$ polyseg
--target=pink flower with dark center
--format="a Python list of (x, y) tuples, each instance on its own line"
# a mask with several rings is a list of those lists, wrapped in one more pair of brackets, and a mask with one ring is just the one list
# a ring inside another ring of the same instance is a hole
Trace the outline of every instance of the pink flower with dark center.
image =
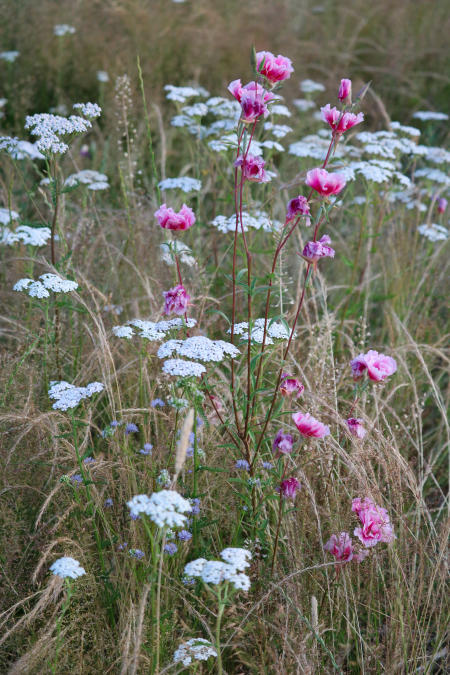
[(338, 95), (339, 101), (351, 103), (352, 89), (352, 83), (350, 79), (341, 79), (341, 81)]
[(396, 361), (391, 357), (381, 354), (374, 350), (369, 350), (365, 355), (361, 354), (350, 362), (352, 370), (353, 379), (357, 380), (361, 378), (366, 370), (370, 379), (377, 382), (382, 381), (394, 373), (397, 369)]
[(281, 481), (280, 490), (282, 497), (286, 499), (290, 499), (294, 500), (296, 495), (296, 491), (300, 489), (301, 485), (299, 481), (294, 477)]
[(342, 113), (335, 107), (331, 108), (329, 103), (327, 105), (321, 108), (322, 119), (329, 124), (335, 133), (340, 134), (344, 133), (364, 120), (364, 114), (361, 112), (357, 114), (346, 112)]
[(352, 541), (349, 534), (346, 532), (341, 532), (339, 535), (333, 534), (324, 546), (324, 550), (328, 551), (335, 557), (336, 561), (345, 562), (350, 562), (353, 558), (354, 553)]
[(292, 415), (292, 418), (298, 430), (303, 436), (308, 437), (322, 438), (330, 434), (330, 430), (329, 427), (320, 422), (309, 414), (310, 413), (305, 414), (301, 412), (297, 412)]
[(346, 183), (345, 177), (341, 174), (337, 173), (329, 173), (324, 169), (316, 168), (308, 171), (305, 182), (309, 186), (323, 196), (335, 195), (341, 192), (344, 187), (345, 187)]
[(346, 421), (348, 426), (349, 432), (354, 436), (360, 439), (364, 438), (367, 432), (363, 425), (363, 420), (358, 418), (348, 418)]
[(447, 199), (446, 199), (442, 197), (438, 200), (437, 207), (439, 213), (443, 214), (446, 210), (448, 203)]
[(362, 524), (362, 528), (355, 528), (354, 533), (367, 548), (374, 546), (379, 542), (390, 543), (396, 538), (386, 509), (378, 506), (371, 499), (367, 498), (363, 500), (357, 498), (352, 501), (352, 511), (356, 512)]
[(154, 214), (162, 228), (172, 230), (186, 230), (193, 226), (195, 222), (195, 215), (191, 208), (183, 204), (181, 210), (177, 213), (171, 208), (163, 204)]
[(274, 439), (272, 447), (273, 452), (277, 458), (283, 454), (291, 454), (293, 447), (293, 438), (291, 434), (287, 433), (286, 434), (281, 428), (277, 433)]
[(303, 392), (305, 387), (304, 386), (299, 379), (291, 377), (289, 374), (283, 373), (280, 388), (280, 393), (284, 396), (288, 396), (295, 395), (295, 398), (299, 398)]
[(323, 235), (319, 241), (309, 241), (305, 246), (302, 253), (302, 257), (309, 262), (316, 264), (319, 259), (325, 257), (329, 257), (334, 258), (335, 252), (333, 248), (328, 245), (332, 242), (328, 235)]
[(258, 71), (272, 84), (288, 79), (294, 70), (290, 59), (286, 57), (279, 55), (276, 58), (271, 52), (265, 51), (256, 53), (257, 67)]
[(241, 167), (243, 176), (248, 180), (254, 182), (269, 182), (270, 178), (266, 173), (264, 169), (265, 165), (265, 161), (260, 157), (258, 157), (248, 154), (244, 161), (244, 156), (238, 157), (234, 164), (235, 167)]
[(287, 223), (299, 216), (307, 216), (305, 223), (308, 227), (310, 224), (310, 217), (309, 219), (310, 209), (309, 204), (307, 200), (304, 196), (300, 195), (290, 200), (287, 206), (286, 221)]
[(164, 292), (165, 301), (164, 312), (168, 315), (173, 314), (182, 315), (186, 313), (190, 298), (183, 285), (179, 284), (168, 291)]
[(274, 95), (267, 91), (258, 83), (254, 81), (249, 83), (243, 87), (240, 80), (234, 80), (227, 88), (241, 105), (242, 111), (242, 121), (248, 123), (254, 122), (262, 116), (267, 117), (269, 113), (266, 103), (273, 99)]

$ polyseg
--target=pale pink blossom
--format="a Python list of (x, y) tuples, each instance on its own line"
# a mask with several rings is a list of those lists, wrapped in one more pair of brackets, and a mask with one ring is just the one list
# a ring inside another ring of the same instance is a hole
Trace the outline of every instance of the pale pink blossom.
[(347, 131), (364, 120), (364, 114), (361, 112), (357, 114), (346, 112), (343, 113), (335, 107), (331, 108), (329, 103), (327, 105), (321, 108), (322, 119), (329, 124), (335, 133), (341, 134)]
[(346, 183), (345, 177), (341, 174), (337, 173), (329, 173), (324, 169), (316, 168), (308, 171), (305, 182), (309, 186), (323, 196), (335, 195), (341, 192), (344, 187), (345, 187)]
[(296, 492), (301, 486), (300, 482), (294, 477), (281, 481), (280, 490), (282, 497), (286, 499), (290, 499), (295, 500)]
[(391, 543), (395, 538), (387, 510), (377, 505), (368, 497), (363, 500), (357, 498), (352, 500), (352, 511), (356, 512), (362, 524), (361, 528), (355, 528), (354, 533), (367, 548), (375, 546), (378, 542)]
[(168, 291), (164, 292), (165, 302), (164, 311), (166, 315), (174, 314), (181, 315), (185, 314), (190, 301), (190, 297), (183, 285), (179, 284)]
[(343, 102), (351, 102), (352, 90), (352, 83), (350, 79), (341, 79), (341, 81), (338, 96), (339, 100)]
[(293, 447), (293, 439), (292, 435), (283, 431), (281, 428), (277, 433), (274, 439), (272, 446), (272, 450), (277, 458), (283, 454), (291, 454)]
[(280, 387), (280, 393), (284, 396), (288, 396), (295, 395), (295, 398), (299, 398), (302, 394), (305, 388), (299, 379), (292, 377), (288, 373), (283, 373), (281, 382)]
[(363, 425), (363, 420), (358, 418), (348, 418), (346, 421), (350, 433), (354, 436), (360, 439), (364, 438), (367, 432)]
[(341, 532), (339, 535), (335, 534), (331, 535), (330, 539), (326, 543), (323, 548), (335, 557), (336, 561), (343, 562), (350, 562), (353, 558), (354, 554), (352, 541), (349, 534), (346, 532)]
[(241, 80), (235, 80), (228, 85), (228, 89), (240, 104), (242, 109), (242, 121), (248, 123), (255, 122), (262, 116), (267, 117), (269, 113), (266, 103), (273, 99), (274, 95), (267, 91), (258, 83), (253, 81), (242, 87)]
[(305, 414), (301, 412), (297, 412), (292, 415), (292, 418), (298, 430), (303, 436), (321, 438), (330, 434), (330, 430), (329, 427), (320, 422), (309, 414), (310, 413)]
[(352, 369), (353, 379), (357, 380), (361, 378), (366, 370), (370, 379), (377, 382), (382, 381), (397, 371), (397, 366), (396, 362), (392, 357), (381, 354), (374, 350), (370, 350), (365, 354), (361, 354), (350, 362), (350, 365)]
[(247, 154), (245, 160), (243, 155), (238, 157), (234, 164), (235, 167), (241, 167), (243, 176), (248, 180), (254, 182), (260, 182), (264, 183), (270, 181), (270, 177), (266, 173), (264, 168), (265, 166), (265, 162), (262, 158)]
[(158, 220), (161, 227), (165, 229), (174, 230), (186, 230), (193, 226), (195, 222), (195, 215), (191, 208), (183, 204), (181, 210), (177, 213), (171, 208), (164, 204), (155, 212), (155, 216)]
[(302, 253), (302, 257), (309, 262), (316, 264), (319, 259), (325, 257), (329, 257), (334, 258), (335, 254), (334, 249), (330, 246), (331, 240), (328, 235), (323, 235), (319, 241), (309, 241), (305, 246)]
[(286, 217), (286, 222), (289, 222), (299, 216), (307, 216), (305, 223), (308, 227), (310, 224), (310, 216), (309, 218), (310, 210), (309, 204), (305, 196), (300, 195), (288, 201)]
[[(265, 51), (261, 51), (256, 54), (257, 66), (258, 71), (272, 84), (288, 79), (294, 70), (290, 59), (281, 55), (275, 56), (271, 52)], [(260, 67), (263, 61), (264, 60), (262, 67)]]

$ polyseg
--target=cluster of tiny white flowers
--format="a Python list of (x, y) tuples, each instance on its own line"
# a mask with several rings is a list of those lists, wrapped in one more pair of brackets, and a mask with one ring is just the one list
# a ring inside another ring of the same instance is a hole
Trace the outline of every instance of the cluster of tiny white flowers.
[(158, 492), (154, 492), (149, 498), (146, 494), (137, 495), (127, 502), (131, 515), (136, 516), (143, 514), (148, 515), (153, 522), (160, 528), (165, 526), (171, 528), (182, 527), (187, 519), (186, 515), (191, 509), (191, 504), (176, 491), (164, 489)]
[(76, 30), (73, 26), (66, 24), (58, 24), (54, 26), (54, 35), (58, 37), (62, 37), (69, 34), (69, 35), (74, 34), (75, 34)]
[(70, 175), (65, 181), (65, 185), (71, 187), (80, 184), (87, 185), (88, 189), (96, 191), (107, 189), (109, 188), (108, 177), (104, 174), (94, 170), (86, 169)]
[(73, 105), (73, 109), (78, 111), (85, 117), (89, 119), (93, 119), (98, 118), (101, 114), (101, 107), (96, 103), (89, 102), (85, 103), (77, 103)]
[(38, 150), (37, 145), (24, 140), (20, 140), (16, 138), (6, 137), (0, 137), (0, 151), (5, 151), (11, 158), (16, 160), (31, 159), (44, 159), (44, 155)]
[(202, 87), (181, 86), (179, 87), (173, 85), (167, 84), (164, 88), (167, 93), (165, 98), (176, 102), (185, 103), (188, 99), (200, 96), (209, 96), (209, 92)]
[(19, 225), (14, 232), (7, 227), (0, 228), (0, 244), (13, 245), (14, 243), (21, 242), (27, 245), (34, 246), (44, 246), (51, 237), (51, 230), (47, 227), (34, 228), (24, 225)]
[(422, 121), (445, 121), (449, 119), (448, 114), (443, 113), (439, 112), (427, 111), (418, 111), (413, 114), (413, 117)]
[(197, 360), (205, 362), (219, 362), (223, 360), (225, 356), (230, 356), (234, 358), (239, 355), (239, 349), (230, 343), (220, 340), (212, 340), (204, 336), (194, 336), (182, 340), (172, 339), (162, 344), (158, 350), (157, 354), (159, 358), (166, 358), (175, 353), (179, 355), (196, 361)]
[[(289, 338), (289, 332), (285, 325), (281, 322), (271, 321), (269, 318), (267, 325), (266, 344), (273, 344), (274, 339), (277, 340), (285, 340)], [(253, 321), (251, 332), (251, 341), (262, 345), (264, 332), (264, 318), (260, 318)], [(241, 336), (242, 340), (248, 340), (248, 322), (242, 322), (234, 325), (234, 334)], [(231, 333), (231, 327), (226, 333)]]
[(173, 656), (173, 662), (177, 663), (181, 662), (186, 667), (192, 663), (192, 660), (205, 661), (212, 656), (213, 657), (217, 657), (217, 652), (209, 641), (202, 638), (193, 638), (179, 645)]
[(190, 177), (184, 176), (174, 178), (168, 178), (164, 180), (159, 183), (159, 188), (162, 190), (179, 189), (186, 193), (196, 191), (200, 191), (202, 186), (201, 181)]
[(78, 284), (76, 282), (62, 278), (57, 275), (51, 273), (47, 273), (40, 276), (38, 280), (34, 281), (33, 279), (27, 278), (20, 279), (13, 287), (13, 290), (20, 292), (25, 291), (31, 297), (44, 298), (49, 297), (49, 290), (57, 293), (61, 292), (66, 293), (74, 291), (78, 288)]
[(221, 553), (221, 557), (225, 562), (213, 560), (209, 561), (202, 558), (197, 559), (185, 565), (184, 572), (185, 577), (190, 578), (199, 578), (205, 583), (216, 585), (226, 581), (231, 583), (236, 590), (242, 590), (247, 591), (250, 587), (250, 578), (242, 572), (250, 565), (251, 552), (246, 549), (238, 548), (226, 548)]
[(12, 51), (5, 51), (0, 53), (0, 59), (10, 63), (12, 63), (17, 59), (20, 54), (20, 52), (11, 50)]
[(90, 120), (100, 115), (101, 109), (97, 104), (87, 103), (79, 103), (74, 105), (74, 109), (78, 110), (89, 119), (75, 115), (68, 116), (68, 118), (50, 113), (39, 113), (26, 117), (25, 129), (28, 129), (32, 135), (39, 136), (36, 146), (41, 153), (64, 154), (68, 149), (68, 144), (62, 141), (60, 136), (64, 136), (84, 133), (92, 127)]
[(5, 225), (9, 225), (11, 222), (19, 220), (19, 215), (16, 211), (1, 207), (0, 210), (0, 224)]
[(314, 81), (310, 79), (306, 79), (300, 82), (300, 90), (304, 93), (314, 93), (326, 91), (324, 85), (318, 82)]
[(418, 169), (415, 173), (415, 177), (422, 177), (428, 180), (442, 184), (446, 186), (450, 186), (450, 178), (447, 174), (442, 171), (438, 169), (427, 168)]
[(51, 399), (57, 401), (52, 405), (53, 409), (65, 411), (77, 407), (82, 400), (89, 398), (95, 393), (99, 393), (104, 390), (104, 385), (99, 382), (94, 382), (89, 384), (85, 387), (77, 387), (65, 381), (52, 381), (48, 394)]
[(163, 340), (171, 330), (178, 330), (185, 326), (191, 328), (195, 326), (197, 322), (194, 318), (188, 318), (187, 321), (181, 318), (175, 318), (168, 320), (164, 320), (157, 322), (148, 321), (139, 319), (130, 320), (127, 324), (113, 327), (112, 332), (117, 337), (130, 339), (136, 334), (132, 327), (136, 328), (139, 332), (137, 333), (139, 337), (153, 341)]
[(294, 98), (293, 103), (300, 112), (306, 112), (316, 107), (316, 105), (314, 101), (307, 99), (302, 98), (300, 99), (295, 99)]
[(189, 106), (185, 106), (181, 109), (183, 114), (193, 118), (198, 117), (202, 117), (208, 114), (208, 108), (206, 104), (202, 102), (198, 102)]
[(264, 129), (270, 132), (277, 138), (283, 138), (289, 133), (293, 131), (292, 127), (287, 125), (275, 124), (271, 122), (264, 122)]
[(161, 253), (161, 261), (170, 266), (175, 265), (175, 253), (178, 257), (179, 262), (191, 266), (189, 267), (196, 265), (196, 259), (191, 255), (192, 251), (185, 243), (179, 240), (171, 240), (173, 241), (160, 243)]
[[(268, 232), (276, 232), (282, 227), (282, 223), (277, 220), (271, 220), (267, 214), (262, 211), (256, 211), (253, 216), (244, 211), (242, 216), (244, 231), (248, 231), (249, 229), (262, 230)], [(210, 223), (222, 233), (235, 232), (236, 226), (236, 214), (229, 217), (218, 215)], [(241, 227), (239, 223), (238, 230), (241, 231)]]
[(206, 368), (202, 364), (181, 359), (170, 359), (165, 361), (162, 368), (163, 372), (169, 375), (183, 377), (200, 377), (206, 372)]
[(109, 76), (107, 71), (99, 70), (96, 75), (97, 75), (97, 80), (102, 83), (105, 83), (109, 81)]
[(423, 224), (417, 227), (420, 234), (424, 236), (428, 239), (433, 242), (446, 240), (448, 237), (448, 231), (445, 227), (438, 224)]
[(84, 575), (86, 573), (84, 568), (80, 564), (80, 563), (72, 557), (64, 556), (55, 561), (49, 568), (52, 573), (56, 576), (58, 576), (63, 579), (66, 578), (70, 578), (74, 579)]

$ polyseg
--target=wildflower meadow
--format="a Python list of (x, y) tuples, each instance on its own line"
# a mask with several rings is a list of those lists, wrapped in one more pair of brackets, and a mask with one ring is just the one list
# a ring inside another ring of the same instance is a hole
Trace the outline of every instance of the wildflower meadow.
[(444, 37), (445, 3), (348, 4), (280, 1), (270, 9), (261, 2), (183, 0), (73, 3), (48, 1), (0, 4), (5, 26), (0, 29), (0, 439), (0, 671), (6, 673), (100, 673), (371, 674), (448, 673), (449, 392), (448, 255), (450, 189), (448, 135), (448, 48)]

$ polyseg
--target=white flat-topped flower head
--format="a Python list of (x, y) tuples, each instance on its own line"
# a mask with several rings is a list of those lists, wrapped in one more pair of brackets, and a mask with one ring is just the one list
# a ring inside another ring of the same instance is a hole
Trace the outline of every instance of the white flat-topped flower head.
[(75, 579), (86, 574), (85, 569), (81, 566), (79, 562), (72, 557), (64, 556), (55, 561), (50, 567), (50, 571), (56, 576), (58, 576), (62, 579), (69, 578)]
[(169, 375), (183, 377), (200, 377), (206, 372), (206, 368), (202, 364), (191, 361), (187, 361), (182, 359), (170, 359), (165, 361), (162, 368), (163, 372)]
[[(13, 291), (26, 292), (31, 297), (44, 298), (50, 296), (49, 290), (55, 293), (68, 293), (77, 290), (78, 285), (75, 281), (64, 279), (63, 278), (51, 273), (47, 273), (40, 276), (38, 280), (27, 278), (20, 279), (13, 287)], [(45, 229), (49, 228), (41, 228)]]
[[(172, 319), (155, 322), (138, 319), (130, 320), (126, 325), (113, 327), (112, 331), (116, 337), (130, 339), (136, 334), (140, 337), (152, 341), (158, 341), (164, 339), (171, 330), (179, 330), (185, 326), (191, 328), (195, 326), (197, 322), (194, 318), (189, 318), (186, 320), (182, 318), (176, 318)], [(132, 329), (136, 328), (138, 332), (137, 333)]]
[(0, 59), (9, 63), (13, 63), (18, 57), (20, 53), (21, 52), (12, 50), (10, 51), (5, 51), (0, 53)]
[(65, 381), (52, 381), (48, 394), (51, 399), (56, 400), (52, 407), (56, 410), (66, 411), (75, 408), (83, 400), (89, 398), (95, 393), (99, 393), (104, 390), (104, 385), (99, 382), (94, 382), (89, 384), (85, 387), (77, 387)]
[(54, 26), (54, 35), (58, 37), (63, 37), (66, 35), (71, 35), (76, 33), (76, 29), (72, 26), (67, 24), (58, 24)]
[[(275, 340), (285, 340), (289, 338), (289, 332), (285, 325), (281, 322), (271, 321), (269, 318), (267, 325), (266, 344), (273, 344)], [(262, 344), (264, 331), (264, 318), (258, 318), (252, 323), (251, 334), (251, 341), (258, 344)], [(240, 336), (243, 341), (248, 340), (248, 322), (242, 322), (234, 325), (234, 334)], [(231, 327), (226, 333), (231, 333)]]
[(438, 224), (430, 224), (432, 225), (424, 224), (418, 226), (419, 233), (428, 239), (433, 242), (442, 241), (447, 240), (449, 232), (447, 228)]
[(168, 178), (164, 180), (159, 183), (159, 188), (162, 190), (179, 189), (186, 193), (193, 192), (197, 192), (201, 190), (202, 184), (200, 180), (185, 176), (173, 178)]
[(149, 498), (146, 494), (137, 495), (127, 502), (131, 516), (137, 516), (143, 514), (148, 515), (153, 522), (160, 528), (165, 527), (173, 528), (182, 527), (187, 519), (186, 515), (192, 508), (190, 502), (175, 491), (164, 489), (158, 492), (154, 492)]
[(175, 353), (181, 356), (195, 361), (212, 362), (220, 362), (227, 356), (234, 358), (240, 354), (239, 350), (233, 344), (220, 340), (212, 340), (203, 336), (194, 336), (183, 340), (172, 339), (162, 344), (157, 353), (159, 358), (166, 358)]
[(210, 641), (200, 638), (193, 638), (179, 645), (173, 656), (173, 663), (181, 663), (186, 667), (190, 665), (194, 661), (205, 661), (212, 657), (217, 657), (217, 653)]

